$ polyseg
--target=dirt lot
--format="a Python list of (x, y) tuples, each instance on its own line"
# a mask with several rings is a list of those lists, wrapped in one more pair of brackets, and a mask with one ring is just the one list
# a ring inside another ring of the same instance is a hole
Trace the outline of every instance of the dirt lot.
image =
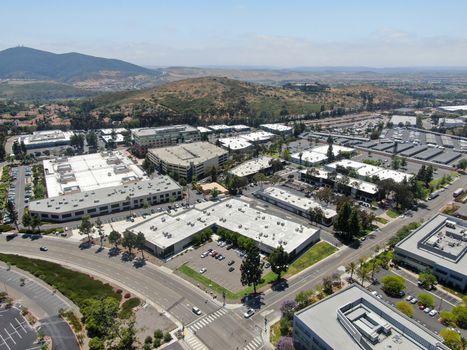
[[(208, 243), (197, 249), (188, 252), (169, 261), (166, 266), (174, 270), (184, 264), (199, 272), (202, 268), (206, 268), (208, 270), (203, 274), (208, 278), (229, 290), (235, 293), (245, 288), (240, 281), (240, 266), (242, 262), (242, 259), (239, 255), (239, 251), (235, 248), (228, 250), (224, 247), (217, 246), (217, 242), (213, 241), (213, 242)], [(226, 257), (221, 261), (209, 256), (201, 259), (201, 254), (209, 249), (211, 248)], [(232, 260), (235, 261), (231, 266), (235, 268), (235, 270), (231, 272), (228, 271), (230, 266), (227, 263)], [(265, 269), (264, 274), (268, 273), (270, 269)]]

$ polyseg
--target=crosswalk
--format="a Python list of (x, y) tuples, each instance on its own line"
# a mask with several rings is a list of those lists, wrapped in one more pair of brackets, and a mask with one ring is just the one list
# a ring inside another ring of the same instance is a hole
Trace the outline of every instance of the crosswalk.
[(185, 336), (184, 338), (185, 342), (189, 345), (190, 349), (195, 350), (209, 350), (189, 329), (185, 332)]
[(262, 347), (262, 341), (260, 336), (257, 336), (249, 342), (244, 348), (244, 350), (256, 350)]
[(208, 325), (215, 320), (221, 317), (227, 313), (228, 312), (226, 309), (222, 308), (215, 312), (204, 317), (200, 319), (194, 323), (187, 327), (192, 331), (195, 332)]

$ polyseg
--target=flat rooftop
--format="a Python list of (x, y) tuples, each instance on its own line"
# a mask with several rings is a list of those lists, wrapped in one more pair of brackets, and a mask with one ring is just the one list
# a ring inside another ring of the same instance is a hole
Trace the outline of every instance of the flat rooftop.
[(224, 131), (228, 131), (232, 130), (232, 127), (224, 124), (221, 124), (217, 125), (210, 125), (207, 127), (213, 131), (220, 132)]
[(276, 131), (281, 132), (285, 132), (290, 131), (294, 128), (292, 126), (288, 126), (284, 124), (280, 123), (274, 123), (270, 124), (262, 124), (261, 123), (260, 128), (265, 128)]
[[(349, 147), (341, 146), (333, 144), (332, 146), (333, 154), (334, 156), (338, 156), (340, 152), (346, 153), (350, 153), (354, 152), (354, 149)], [(326, 155), (328, 151), (329, 147), (329, 145), (324, 145), (322, 146), (318, 146), (311, 149), (312, 152), (320, 153)]]
[(264, 169), (270, 168), (270, 162), (273, 158), (266, 156), (260, 156), (262, 157), (255, 158), (241, 164), (235, 167), (229, 171), (230, 174), (241, 177), (253, 175)]
[(168, 163), (186, 167), (189, 167), (193, 163), (196, 165), (206, 161), (223, 155), (227, 153), (227, 151), (208, 142), (193, 142), (195, 143), (182, 144), (166, 147), (150, 149), (149, 152), (158, 158)]
[(446, 111), (453, 111), (451, 112), (458, 111), (467, 110), (467, 105), (460, 105), (456, 106), (443, 106), (437, 107)]
[(405, 179), (410, 180), (414, 175), (402, 172), (368, 164), (351, 160), (345, 159), (333, 163), (327, 164), (326, 167), (334, 170), (340, 166), (344, 168), (351, 168), (355, 170), (359, 176), (364, 177), (369, 177), (378, 176), (380, 180), (392, 179), (396, 182), (401, 182)]
[(221, 138), (218, 140), (221, 144), (223, 147), (228, 148), (232, 150), (239, 150), (246, 149), (252, 146), (252, 144), (244, 139), (240, 137), (229, 137), (227, 138)]
[(291, 252), (305, 242), (313, 235), (317, 234), (317, 230), (303, 225), (268, 214), (257, 208), (253, 208), (245, 201), (238, 199), (227, 199), (216, 202), (202, 203), (204, 205), (180, 212), (163, 213), (140, 224), (128, 228), (136, 233), (140, 231), (145, 233), (146, 240), (162, 248), (167, 247), (193, 235), (202, 230), (215, 224), (239, 233), (269, 247), (274, 248), (281, 244), (287, 252)]
[[(301, 164), (305, 165), (308, 163), (310, 164), (314, 164), (319, 163), (328, 159), (328, 157), (324, 154), (308, 150), (302, 152), (301, 163)], [(297, 163), (300, 163), (300, 152), (298, 152), (291, 155), (292, 160)]]
[(71, 137), (74, 133), (70, 131), (52, 130), (45, 131), (37, 131), (30, 135), (22, 136), (20, 137), (22, 142), (27, 146), (32, 145), (38, 145), (45, 144), (45, 145), (56, 142), (60, 142), (69, 141)]
[[(351, 187), (359, 190), (366, 193), (372, 194), (376, 194), (378, 191), (378, 187), (376, 184), (350, 177), (348, 177), (349, 181), (347, 185)], [(330, 173), (326, 170), (313, 168), (313, 176), (320, 178), (326, 179), (329, 177)], [(343, 175), (337, 173), (336, 180), (343, 178)], [(299, 172), (306, 174), (308, 170), (302, 170)]]
[[(333, 349), (346, 350), (366, 349), (385, 350), (389, 349), (412, 350), (430, 349), (449, 350), (442, 343), (441, 338), (423, 327), (372, 295), (360, 286), (354, 284), (296, 313), (294, 317), (302, 322), (316, 334)], [(364, 342), (365, 346), (358, 343), (359, 338)]]
[(200, 133), (211, 133), (212, 131), (212, 130), (202, 126), (198, 126), (197, 129)]
[(132, 132), (134, 136), (139, 137), (148, 137), (167, 132), (190, 132), (197, 131), (197, 129), (196, 128), (189, 125), (183, 124), (184, 125), (179, 125), (167, 126), (151, 128), (145, 128), (133, 129)]
[(114, 132), (118, 134), (119, 133), (124, 133), (128, 131), (126, 128), (105, 128), (103, 129), (99, 129), (100, 133), (103, 135), (111, 135), (113, 131)]
[(264, 142), (269, 140), (275, 137), (275, 135), (269, 132), (263, 131), (258, 131), (249, 133), (245, 134), (239, 136), (249, 142)]
[(467, 258), (464, 256), (467, 251), (467, 223), (460, 219), (450, 216), (442, 214), (438, 214), (396, 245), (396, 250), (401, 250), (409, 252), (416, 255), (457, 272), (463, 275), (467, 275)]
[(94, 190), (84, 192), (72, 193), (67, 195), (44, 199), (30, 202), (29, 211), (56, 213), (65, 213), (73, 211), (83, 210), (87, 208), (99, 206), (119, 202), (123, 202), (139, 197), (168, 191), (173, 192), (180, 191), (181, 187), (173, 180), (167, 176), (159, 176), (149, 180), (112, 187), (99, 188)]
[(323, 214), (326, 219), (330, 219), (336, 216), (337, 212), (331, 208), (327, 208), (309, 198), (302, 196), (297, 195), (286, 190), (282, 188), (274, 187), (269, 187), (258, 191), (258, 192), (268, 197), (277, 201), (288, 205), (296, 208), (302, 211), (306, 212), (310, 209), (319, 208), (323, 211)]
[(391, 124), (392, 122), (394, 126), (397, 126), (402, 123), (403, 125), (407, 125), (408, 124), (414, 126), (412, 125), (416, 125), (416, 117), (414, 116), (397, 115), (393, 115), (391, 118)]
[(141, 169), (128, 158), (119, 151), (108, 151), (104, 152), (66, 158), (59, 158), (43, 161), (48, 197), (55, 197), (64, 194), (66, 188), (77, 186), (81, 192), (107, 187), (111, 187), (120, 185), (132, 179), (134, 181), (147, 180), (148, 178)]

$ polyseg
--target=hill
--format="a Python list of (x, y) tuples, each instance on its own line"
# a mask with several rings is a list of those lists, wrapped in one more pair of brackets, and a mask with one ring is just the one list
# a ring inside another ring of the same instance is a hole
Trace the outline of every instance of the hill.
[(5, 81), (0, 83), (0, 102), (2, 99), (28, 101), (39, 100), (47, 100), (64, 99), (88, 97), (96, 95), (97, 92), (74, 87), (71, 85), (50, 81)]
[[(151, 124), (162, 124), (170, 119), (173, 123), (174, 117), (181, 116), (187, 119), (194, 118), (203, 122), (225, 122), (250, 118), (265, 120), (276, 119), (282, 115), (304, 114), (318, 111), (322, 109), (343, 108), (360, 108), (368, 102), (369, 95), (373, 106), (399, 106), (403, 101), (403, 96), (391, 90), (367, 85), (332, 87), (318, 93), (307, 93), (292, 89), (268, 86), (225, 78), (213, 77), (203, 77), (176, 81), (154, 88), (139, 91), (114, 94), (107, 94), (96, 98), (92, 101), (100, 110), (104, 110), (109, 114), (136, 116), (141, 120), (148, 116), (151, 120)], [(153, 120), (164, 118), (168, 120)]]
[(122, 76), (133, 75), (154, 75), (154, 71), (121, 60), (96, 57), (77, 53), (72, 53), (58, 54), (25, 47), (15, 47), (0, 51), (0, 79), (28, 79), (51, 80), (70, 83), (83, 80), (99, 78), (103, 75), (118, 75)]

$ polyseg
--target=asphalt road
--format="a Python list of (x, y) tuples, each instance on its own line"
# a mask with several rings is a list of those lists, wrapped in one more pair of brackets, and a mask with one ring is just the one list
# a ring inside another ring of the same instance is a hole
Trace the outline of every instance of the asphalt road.
[[(162, 268), (150, 264), (137, 269), (129, 262), (124, 262), (118, 257), (109, 257), (106, 250), (98, 253), (96, 247), (80, 250), (76, 243), (47, 237), (36, 241), (18, 238), (7, 243), (1, 237), (2, 252), (20, 254), (59, 262), (108, 280), (122, 286), (166, 311), (180, 322), (186, 325), (195, 324), (197, 320), (207, 319), (220, 309), (219, 302), (214, 302), (208, 294)], [(251, 348), (261, 337), (264, 324), (264, 315), (278, 311), (282, 302), (288, 299), (293, 299), (299, 291), (315, 287), (321, 283), (323, 277), (339, 271), (350, 262), (372, 254), (376, 245), (384, 246), (385, 242), (404, 225), (413, 221), (426, 220), (433, 216), (442, 206), (452, 199), (452, 193), (457, 187), (467, 187), (467, 177), (461, 177), (456, 183), (433, 200), (426, 203), (426, 209), (420, 209), (409, 216), (393, 221), (376, 234), (374, 239), (367, 239), (358, 249), (345, 247), (335, 254), (288, 281), (288, 288), (282, 291), (268, 291), (261, 297), (260, 310), (248, 320), (242, 317), (245, 307), (230, 310), (203, 327), (196, 330), (196, 334), (209, 349), (220, 349)], [(202, 310), (203, 315), (199, 317), (193, 314), (191, 309), (194, 304)], [(40, 245), (48, 245), (49, 252), (39, 252)]]
[[(15, 294), (23, 295), (28, 300), (23, 302), (26, 306), (26, 303), (33, 303), (44, 313), (36, 316), (45, 334), (51, 336), (53, 340), (53, 350), (79, 350), (80, 348), (77, 342), (74, 334), (69, 325), (62, 319), (58, 315), (61, 308), (68, 310), (74, 308), (73, 304), (69, 301), (56, 294), (52, 293), (50, 289), (33, 278), (28, 277), (28, 275), (14, 268), (10, 269), (9, 271), (4, 268), (0, 268), (0, 280), (5, 288), (0, 289), (15, 290)], [(21, 287), (21, 278), (25, 278), (25, 283)]]

